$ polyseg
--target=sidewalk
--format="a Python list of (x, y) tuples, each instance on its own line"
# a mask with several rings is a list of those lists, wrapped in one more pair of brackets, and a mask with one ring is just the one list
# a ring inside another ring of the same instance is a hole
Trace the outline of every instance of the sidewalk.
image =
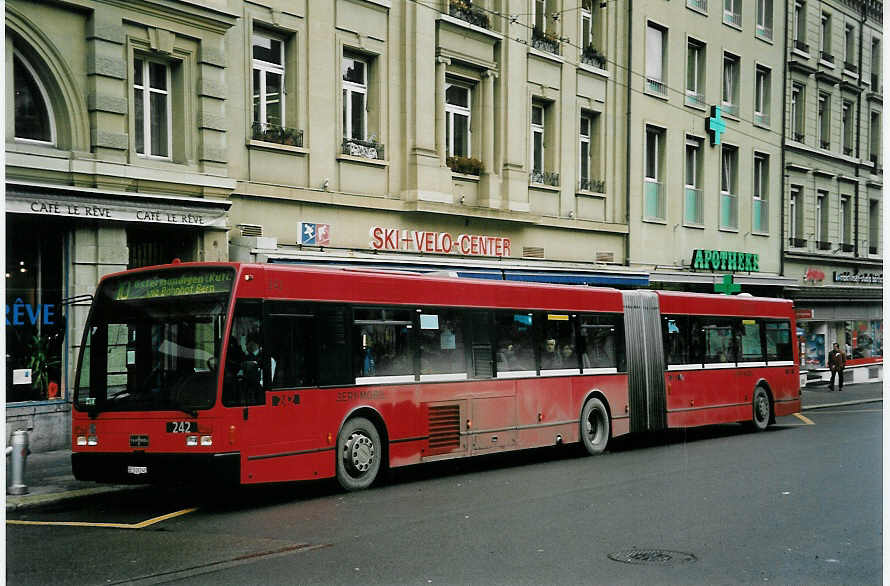
[[(28, 494), (18, 496), (6, 495), (6, 511), (40, 506), (61, 501), (112, 492), (137, 489), (142, 485), (105, 485), (75, 480), (71, 473), (70, 450), (60, 450), (51, 452), (31, 454), (27, 459), (25, 474), (25, 483), (28, 488)], [(883, 383), (864, 383), (846, 386), (842, 392), (829, 392), (827, 386), (806, 387), (802, 391), (802, 411), (839, 406), (875, 402), (881, 402), (883, 398)], [(10, 467), (7, 459), (7, 487), (10, 483), (9, 479)]]

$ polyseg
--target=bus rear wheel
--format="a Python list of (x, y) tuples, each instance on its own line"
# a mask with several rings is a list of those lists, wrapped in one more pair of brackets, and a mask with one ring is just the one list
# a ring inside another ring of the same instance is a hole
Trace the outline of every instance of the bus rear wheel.
[(769, 397), (764, 387), (758, 386), (755, 390), (753, 398), (753, 416), (752, 425), (755, 431), (763, 431), (768, 427), (771, 417), (771, 405)]
[(372, 422), (362, 417), (355, 417), (346, 422), (338, 436), (336, 473), (337, 479), (342, 488), (348, 491), (362, 490), (370, 486), (375, 480), (379, 472), (382, 455), (381, 451), (382, 447), (379, 433)]
[(605, 451), (610, 437), (610, 421), (608, 411), (601, 400), (596, 397), (589, 399), (582, 410), (580, 423), (581, 427), (581, 441), (586, 451), (591, 455), (598, 455)]

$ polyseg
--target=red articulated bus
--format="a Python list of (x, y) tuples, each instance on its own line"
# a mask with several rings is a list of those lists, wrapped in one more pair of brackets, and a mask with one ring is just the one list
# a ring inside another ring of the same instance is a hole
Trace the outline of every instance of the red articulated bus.
[(128, 271), (105, 277), (99, 285), (85, 330), (77, 372), (72, 427), (72, 465), (76, 478), (111, 482), (221, 479), (244, 484), (335, 477), (347, 491), (369, 487), (382, 468), (578, 441), (593, 455), (605, 451), (610, 438), (629, 433), (739, 421), (762, 431), (778, 416), (794, 413), (801, 408), (793, 304), (784, 300), (523, 283), (364, 270), (228, 263), (184, 263)]

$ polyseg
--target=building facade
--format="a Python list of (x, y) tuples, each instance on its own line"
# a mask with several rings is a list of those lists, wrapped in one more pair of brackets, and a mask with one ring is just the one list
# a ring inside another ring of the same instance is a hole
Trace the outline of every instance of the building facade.
[(785, 125), (785, 220), (783, 228), (784, 273), (796, 282), (786, 290), (798, 310), (800, 334), (806, 338), (802, 348), (810, 381), (828, 379), (827, 356), (833, 342), (846, 349), (853, 367), (846, 376), (857, 381), (879, 377), (882, 347), (883, 234), (881, 228), (883, 211), (882, 194), (882, 3), (857, 0), (824, 0), (820, 2), (797, 0), (786, 3), (788, 26)]
[(784, 32), (782, 28), (782, 4), (768, 0), (718, 2), (703, 0), (688, 0), (680, 5), (664, 2), (633, 3), (619, 13), (616, 26), (624, 35), (619, 62), (631, 73), (624, 102), (629, 109), (627, 163), (629, 219), (629, 266), (649, 271), (654, 285), (713, 293), (726, 279), (748, 293), (779, 297), (788, 281), (782, 275), (780, 233), (781, 229), (782, 85)]

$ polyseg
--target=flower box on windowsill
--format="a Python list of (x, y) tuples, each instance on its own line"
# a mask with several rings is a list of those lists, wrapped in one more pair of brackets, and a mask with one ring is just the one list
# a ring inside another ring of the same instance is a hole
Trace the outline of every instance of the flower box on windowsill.
[(807, 239), (791, 237), (789, 240), (789, 246), (796, 248), (802, 248), (806, 247), (807, 243)]
[(469, 23), (487, 29), (491, 28), (488, 15), (481, 9), (477, 8), (472, 5), (472, 0), (451, 0), (449, 3), (449, 15)]
[(581, 62), (602, 69), (606, 69), (606, 56), (602, 54), (592, 45), (588, 45), (582, 50)]
[(531, 45), (533, 48), (548, 52), (556, 55), (560, 55), (560, 50), (559, 39), (555, 34), (547, 32), (543, 32), (535, 26), (532, 31), (532, 38)]
[(552, 187), (559, 187), (559, 173), (542, 171), (532, 171), (529, 176), (530, 178), (530, 184), (535, 184), (544, 185)]
[(579, 182), (579, 191), (598, 193), (605, 193), (605, 187), (606, 185), (605, 180), (587, 179), (581, 179)]
[(817, 246), (818, 250), (830, 250), (832, 245), (833, 244), (829, 241), (816, 241)]
[(447, 157), (446, 164), (454, 173), (479, 176), (483, 170), (483, 164), (481, 160), (470, 157), (453, 156), (451, 157)]
[(252, 140), (266, 142), (287, 146), (303, 147), (303, 131), (297, 129), (289, 128), (267, 123), (254, 122), (252, 126)]
[(344, 138), (342, 144), (342, 153), (350, 156), (378, 160), (384, 160), (384, 145), (380, 144), (375, 141), (365, 141), (357, 139)]

